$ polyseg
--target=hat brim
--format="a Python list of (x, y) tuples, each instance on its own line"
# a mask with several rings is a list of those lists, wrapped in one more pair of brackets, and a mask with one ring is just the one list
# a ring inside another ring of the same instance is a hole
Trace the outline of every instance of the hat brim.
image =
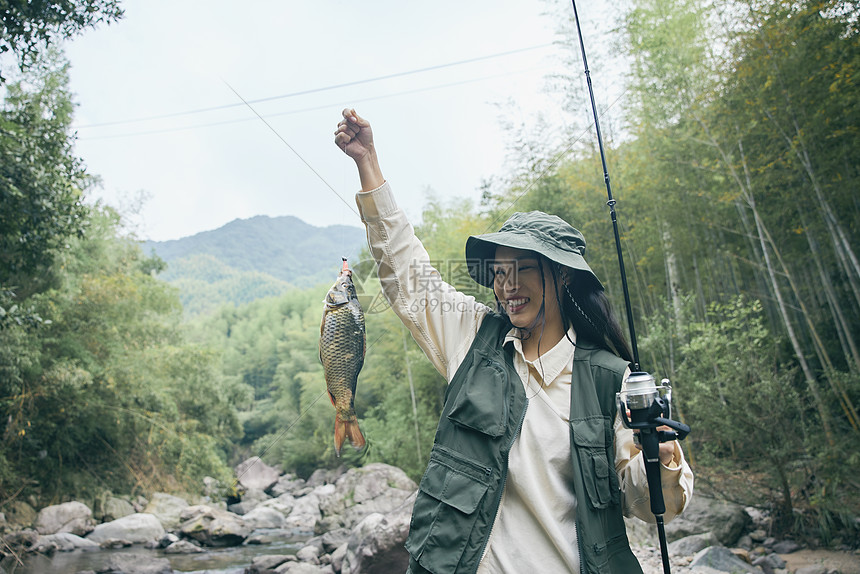
[(492, 288), (494, 281), (492, 266), (495, 260), (496, 249), (500, 246), (536, 252), (550, 260), (568, 268), (586, 273), (594, 281), (596, 288), (602, 290), (603, 286), (583, 257), (578, 253), (547, 244), (538, 240), (533, 235), (506, 231), (501, 231), (477, 236), (471, 236), (466, 240), (465, 254), (470, 275), (478, 283), (486, 287)]

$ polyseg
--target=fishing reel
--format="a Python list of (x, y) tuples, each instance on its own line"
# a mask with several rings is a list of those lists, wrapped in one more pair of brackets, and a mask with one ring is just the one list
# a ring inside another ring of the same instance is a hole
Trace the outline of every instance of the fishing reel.
[[(662, 516), (665, 512), (665, 507), (660, 480), (659, 443), (685, 439), (691, 430), (689, 426), (671, 419), (671, 386), (668, 379), (662, 379), (661, 384), (656, 386), (654, 377), (646, 372), (632, 372), (627, 380), (626, 390), (617, 393), (616, 398), (619, 413), (625, 427), (639, 431), (635, 438), (642, 447), (649, 487), (651, 510), (655, 516)], [(657, 430), (664, 425), (674, 430)]]
[(689, 426), (671, 419), (672, 415), (671, 400), (672, 388), (668, 379), (662, 379), (660, 385), (655, 385), (655, 378), (647, 372), (632, 372), (627, 380), (627, 389), (616, 394), (617, 405), (625, 427), (642, 431), (655, 429), (659, 426), (669, 426), (673, 431), (657, 430), (659, 442), (666, 442), (678, 439), (683, 440), (691, 430)]

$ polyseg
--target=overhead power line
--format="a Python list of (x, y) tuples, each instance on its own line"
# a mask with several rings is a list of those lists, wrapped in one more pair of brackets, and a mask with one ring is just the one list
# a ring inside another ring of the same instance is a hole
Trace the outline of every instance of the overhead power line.
[[(162, 128), (110, 134), (109, 135), (78, 137), (87, 141), (154, 135), (207, 128), (256, 121), (256, 115), (229, 120), (224, 120)], [(371, 101), (413, 94), (459, 86), (518, 74), (530, 71), (530, 69), (526, 69), (487, 76), (475, 77), (465, 80), (429, 86), (425, 87), (350, 100), (351, 104), (356, 104)], [(265, 114), (266, 119), (289, 115), (299, 114), (324, 109), (330, 109), (340, 102), (325, 104), (279, 112)]]
[[(254, 104), (300, 96), (390, 79), (451, 67), (492, 59), (503, 57), (523, 52), (542, 49), (553, 45), (551, 44), (544, 44), (524, 48), (442, 64), (370, 78), (272, 96), (247, 101), (250, 104)], [(78, 129), (83, 129), (135, 123), (197, 114), (244, 106), (244, 103), (239, 102), (158, 115), (90, 124), (75, 127)]]

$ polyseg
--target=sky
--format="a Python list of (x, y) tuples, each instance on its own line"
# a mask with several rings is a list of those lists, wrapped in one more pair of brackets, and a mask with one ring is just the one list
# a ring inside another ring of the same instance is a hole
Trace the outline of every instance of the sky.
[[(124, 19), (89, 30), (64, 44), (76, 103), (76, 152), (102, 183), (88, 192), (87, 202), (103, 201), (124, 211), (131, 231), (141, 239), (170, 240), (217, 228), (239, 217), (294, 215), (313, 225), (361, 225), (353, 197), (359, 186), (355, 166), (332, 142), (342, 108), (352, 107), (371, 122), (383, 172), (411, 220), (418, 221), (430, 189), (437, 197), (479, 200), (482, 181), (502, 174), (517, 160), (508, 153), (516, 134), (503, 127), (510, 124), (530, 129), (540, 117), (560, 129), (574, 121), (587, 121), (587, 108), (576, 119), (562, 111), (562, 97), (546, 91), (547, 79), (555, 74), (583, 77), (578, 51), (560, 43), (559, 20), (572, 17), (571, 2), (548, 0), (441, 0), (421, 3), (402, 0), (248, 0), (244, 2), (173, 0), (123, 0)], [(612, 5), (600, 0), (578, 5), (598, 102), (608, 102), (617, 96), (618, 82), (609, 80), (605, 13)], [(581, 78), (568, 89), (586, 90)]]

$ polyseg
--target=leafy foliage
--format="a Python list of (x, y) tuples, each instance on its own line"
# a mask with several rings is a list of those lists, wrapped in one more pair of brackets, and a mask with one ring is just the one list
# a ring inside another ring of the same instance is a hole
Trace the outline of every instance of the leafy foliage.
[[(119, 0), (63, 0), (50, 2), (42, 0), (31, 1), (11, 0), (1, 0), (0, 5), (0, 21), (2, 21), (2, 34), (0, 34), (0, 54), (11, 51), (16, 54), (22, 66), (38, 56), (42, 49), (57, 39), (71, 37), (87, 28), (93, 27), (101, 22), (112, 22), (122, 17), (123, 12), (119, 7)], [(0, 83), (5, 80), (0, 72)]]

